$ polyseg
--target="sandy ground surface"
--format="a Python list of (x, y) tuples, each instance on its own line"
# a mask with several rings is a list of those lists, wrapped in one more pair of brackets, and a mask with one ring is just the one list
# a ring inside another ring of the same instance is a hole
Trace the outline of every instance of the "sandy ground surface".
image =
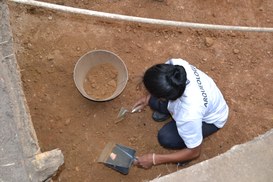
[[(127, 115), (123, 121), (116, 123), (116, 117), (121, 107), (130, 108), (145, 91), (139, 85), (144, 70), (154, 64), (164, 62), (170, 58), (181, 58), (185, 59), (210, 75), (221, 89), (230, 107), (230, 117), (226, 126), (221, 130), (204, 141), (202, 153), (198, 159), (189, 163), (186, 167), (211, 158), (228, 150), (234, 145), (246, 142), (267, 131), (273, 127), (272, 65), (273, 55), (273, 44), (272, 33), (258, 33), (227, 31), (214, 31), (158, 26), (124, 22), (70, 14), (15, 4), (10, 2), (11, 19), (16, 53), (22, 76), (23, 85), (33, 122), (42, 150), (47, 151), (58, 147), (63, 151), (65, 158), (65, 164), (53, 181), (77, 182), (102, 181), (144, 181), (168, 174), (182, 168), (172, 164), (157, 166), (148, 170), (132, 167), (129, 174), (125, 176), (101, 164), (95, 162), (107, 142), (111, 141), (132, 147), (136, 150), (138, 155), (150, 152), (163, 153), (173, 152), (160, 147), (156, 138), (157, 132), (164, 123), (157, 123), (152, 121), (150, 108), (140, 113)], [(248, 26), (273, 27), (273, 2), (269, 0), (240, 1), (232, 0), (225, 0), (220, 2), (213, 0), (200, 1), (168, 0), (161, 2), (150, 0), (129, 1), (109, 0), (98, 1), (76, 0), (48, 0), (48, 2), (106, 12), (135, 16), (191, 22)], [(84, 98), (77, 90), (73, 81), (73, 71), (75, 63), (84, 53), (97, 49), (105, 49), (113, 52), (123, 59), (129, 71), (129, 80), (125, 89), (119, 97), (109, 102), (93, 102)]]

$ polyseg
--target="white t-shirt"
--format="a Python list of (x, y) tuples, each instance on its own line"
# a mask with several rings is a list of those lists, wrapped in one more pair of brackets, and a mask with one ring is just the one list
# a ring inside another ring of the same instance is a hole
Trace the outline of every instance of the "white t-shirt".
[(166, 62), (166, 64), (180, 65), (184, 67), (186, 71), (187, 75), (187, 83), (186, 88), (182, 96), (174, 101), (169, 101), (168, 105), (168, 109), (176, 123), (178, 130), (178, 132), (188, 148), (194, 148), (198, 146), (202, 143), (203, 138), (202, 133), (202, 122), (213, 124), (218, 128), (222, 128), (227, 121), (229, 109), (227, 104), (222, 94), (213, 80), (206, 74), (195, 67), (191, 65), (186, 61), (181, 59), (172, 59)]

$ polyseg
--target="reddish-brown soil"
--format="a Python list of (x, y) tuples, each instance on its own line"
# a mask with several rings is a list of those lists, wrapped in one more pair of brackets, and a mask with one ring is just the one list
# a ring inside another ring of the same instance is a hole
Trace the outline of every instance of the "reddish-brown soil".
[[(125, 176), (103, 165), (96, 162), (106, 143), (113, 141), (136, 149), (138, 156), (149, 152), (162, 153), (172, 152), (159, 146), (156, 138), (157, 132), (164, 123), (153, 122), (151, 118), (151, 112), (149, 108), (139, 113), (129, 114), (120, 122), (114, 122), (121, 107), (130, 108), (145, 91), (139, 84), (142, 75), (145, 69), (156, 63), (161, 63), (172, 57), (185, 59), (207, 73), (215, 80), (222, 91), (230, 107), (230, 115), (229, 120), (224, 128), (204, 141), (202, 152), (201, 156), (185, 167), (211, 158), (225, 152), (233, 146), (251, 140), (255, 137), (273, 128), (273, 87), (272, 82), (273, 68), (273, 33), (239, 32), (169, 27), (119, 21), (115, 21), (87, 16), (77, 15), (10, 3), (9, 6), (16, 53), (22, 76), (23, 86), (32, 119), (43, 152), (60, 147), (64, 155), (66, 161), (53, 181), (78, 182), (105, 181), (145, 181), (174, 172), (179, 169), (173, 164), (156, 166), (148, 170), (132, 167), (129, 174)], [(79, 0), (46, 0), (49, 2), (106, 12), (135, 16), (173, 20), (217, 24), (252, 26), (273, 27), (273, 0), (259, 0), (247, 1), (227, 0), (221, 1), (211, 0), (193, 1), (179, 0), (166, 0), (162, 2), (151, 0), (130, 1), (108, 0), (97, 1)], [(81, 56), (87, 52), (95, 49), (103, 49), (111, 51), (120, 56), (128, 67), (129, 79), (127, 86), (120, 96), (113, 100), (106, 102), (93, 102), (83, 97), (77, 90), (73, 81), (73, 73), (74, 65)]]
[(108, 98), (112, 96), (115, 91), (117, 87), (117, 77), (118, 73), (114, 66), (109, 63), (103, 63), (105, 64), (100, 64), (93, 67), (89, 70), (84, 80), (83, 86), (86, 93), (94, 100), (103, 100)]

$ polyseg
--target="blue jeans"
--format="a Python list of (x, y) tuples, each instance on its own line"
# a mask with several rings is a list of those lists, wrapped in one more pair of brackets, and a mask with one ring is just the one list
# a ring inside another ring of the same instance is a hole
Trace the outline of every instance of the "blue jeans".
[[(159, 130), (158, 135), (158, 140), (161, 146), (165, 148), (172, 149), (181, 149), (186, 148), (186, 146), (183, 140), (180, 136), (177, 129), (176, 122), (172, 119), (171, 121), (167, 123)], [(169, 112), (167, 108), (168, 102), (169, 101), (164, 101), (152, 96), (151, 97), (149, 101), (149, 106), (154, 110), (161, 113), (168, 114), (169, 114)], [(202, 130), (203, 138), (204, 138), (210, 135), (219, 130), (214, 124), (208, 124), (204, 122), (202, 124)]]

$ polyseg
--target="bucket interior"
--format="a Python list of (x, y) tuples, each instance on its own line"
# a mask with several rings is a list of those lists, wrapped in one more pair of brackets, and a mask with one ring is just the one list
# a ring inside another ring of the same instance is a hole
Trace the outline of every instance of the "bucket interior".
[[(128, 72), (126, 66), (122, 60), (116, 55), (113, 53), (109, 51), (101, 50), (97, 50), (99, 51), (93, 51), (89, 52), (82, 56), (76, 64), (74, 70), (74, 81), (76, 85), (77, 88), (83, 96), (91, 100), (98, 101), (105, 101), (113, 99), (119, 95), (124, 89), (127, 83), (128, 79)], [(86, 93), (85, 89), (84, 88), (84, 81), (86, 77), (86, 76), (90, 69), (100, 64), (104, 64), (105, 63), (110, 63), (116, 69), (118, 73), (117, 78), (117, 85), (116, 89), (112, 95), (110, 97), (106, 98), (94, 98)]]

